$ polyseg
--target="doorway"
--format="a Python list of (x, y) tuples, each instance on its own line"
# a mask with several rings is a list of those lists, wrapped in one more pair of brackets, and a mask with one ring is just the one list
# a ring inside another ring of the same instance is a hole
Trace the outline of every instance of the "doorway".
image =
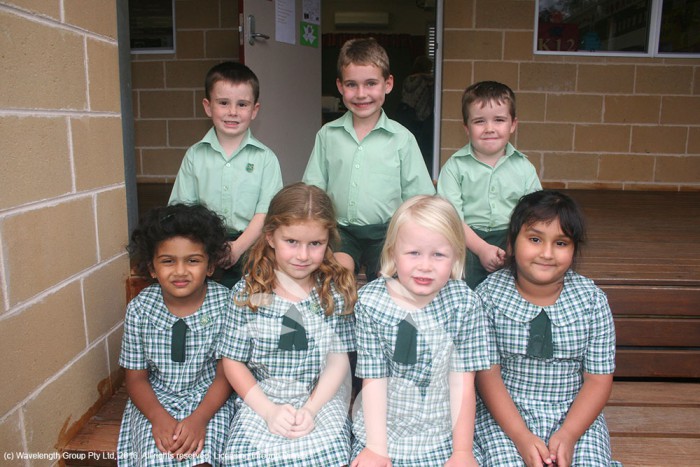
[[(388, 117), (401, 123), (412, 131), (418, 142), (429, 172), (436, 179), (439, 160), (438, 142), (439, 104), (435, 99), (436, 91), (434, 83), (438, 83), (440, 58), (437, 51), (438, 9), (437, 0), (385, 0), (381, 2), (349, 0), (324, 0), (322, 12), (322, 100), (323, 124), (342, 115), (345, 111), (335, 84), (338, 53), (344, 42), (354, 37), (374, 37), (386, 50), (389, 56), (391, 71), (394, 77), (394, 89), (386, 98), (384, 109)], [(411, 98), (409, 93), (417, 81), (430, 84), (428, 89), (421, 83), (422, 98)], [(416, 79), (417, 71), (422, 75), (420, 80)], [(417, 100), (421, 109), (415, 109)]]

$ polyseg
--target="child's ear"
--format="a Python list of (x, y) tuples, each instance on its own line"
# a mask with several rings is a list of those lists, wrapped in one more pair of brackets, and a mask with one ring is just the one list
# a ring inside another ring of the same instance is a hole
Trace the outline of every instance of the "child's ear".
[(269, 246), (274, 250), (274, 246), (272, 243), (272, 234), (269, 232), (265, 234), (265, 238)]
[(389, 76), (386, 81), (385, 86), (385, 94), (389, 94), (392, 90), (394, 85), (394, 79), (393, 75), (389, 75)]
[(512, 123), (511, 126), (510, 130), (510, 134), (513, 134), (517, 128), (518, 122), (517, 116), (516, 118), (514, 118)]
[(204, 98), (202, 102), (204, 110), (207, 116), (211, 118), (212, 116), (211, 105), (210, 101), (206, 98)]
[(213, 274), (216, 268), (216, 264), (211, 263), (211, 261), (208, 262), (207, 273), (207, 277), (211, 277)]
[(468, 139), (470, 135), (468, 124), (467, 126), (467, 124), (463, 124), (463, 127), (467, 136)]
[(149, 262), (147, 266), (148, 272), (152, 279), (156, 279), (157, 278), (154, 267), (152, 262)]
[(257, 102), (253, 105), (252, 115), (251, 116), (251, 120), (253, 120), (255, 119), (260, 108), (260, 104), (261, 103)]
[(343, 94), (343, 90), (342, 81), (339, 79), (341, 78), (336, 78), (336, 84), (338, 91), (341, 95)]

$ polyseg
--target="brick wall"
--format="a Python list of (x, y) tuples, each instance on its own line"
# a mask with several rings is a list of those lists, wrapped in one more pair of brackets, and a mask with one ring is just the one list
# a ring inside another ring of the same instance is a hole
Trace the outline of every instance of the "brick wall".
[[(124, 283), (128, 273), (128, 260), (124, 250), (127, 232), (115, 2), (87, 0), (0, 1), (2, 67), (0, 71), (0, 132), (2, 167), (0, 174), (0, 425), (0, 452), (50, 453), (70, 435), (78, 420), (102, 397), (110, 393), (113, 382), (118, 379), (118, 357), (125, 303)], [(28, 463), (3, 457), (2, 465), (50, 465), (52, 460), (39, 460)]]
[(535, 0), (445, 0), (444, 27), (441, 158), (443, 162), (467, 141), (462, 124), (460, 104), (461, 94), (467, 85), (480, 80), (498, 80), (513, 88), (517, 95), (519, 126), (513, 142), (538, 168), (543, 184), (550, 187), (633, 190), (700, 190), (700, 59), (536, 56), (532, 53), (535, 11)]
[(186, 149), (204, 136), (211, 124), (202, 107), (204, 80), (207, 71), (214, 65), (225, 60), (238, 61), (239, 47), (237, 0), (175, 0), (176, 33), (176, 54), (132, 54), (132, 82), (135, 125), (135, 150), (137, 177), (138, 182), (173, 182)]

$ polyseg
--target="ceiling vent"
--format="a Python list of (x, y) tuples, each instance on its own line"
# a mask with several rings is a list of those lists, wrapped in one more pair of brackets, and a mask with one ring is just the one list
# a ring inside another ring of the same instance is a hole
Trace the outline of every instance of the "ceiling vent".
[(389, 12), (373, 11), (371, 12), (336, 12), (334, 18), (335, 26), (339, 28), (348, 27), (377, 28), (388, 27), (389, 23)]

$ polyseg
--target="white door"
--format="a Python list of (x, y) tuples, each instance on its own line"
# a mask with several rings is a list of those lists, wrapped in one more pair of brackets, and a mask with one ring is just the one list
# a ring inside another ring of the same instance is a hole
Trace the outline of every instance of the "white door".
[[(315, 38), (315, 47), (303, 45), (300, 30), (304, 6), (313, 8), (317, 2), (319, 18), (321, 1), (297, 0), (241, 0), (239, 6), (243, 52), (242, 61), (254, 71), (260, 82), (260, 111), (251, 126), (253, 134), (276, 153), (281, 166), (284, 184), (300, 181), (313, 146), (315, 135), (321, 126), (321, 60), (320, 37)], [(254, 22), (254, 32), (260, 36), (251, 38), (251, 26)], [(314, 40), (307, 34), (305, 43)], [(316, 35), (320, 34), (320, 25), (317, 26)]]

